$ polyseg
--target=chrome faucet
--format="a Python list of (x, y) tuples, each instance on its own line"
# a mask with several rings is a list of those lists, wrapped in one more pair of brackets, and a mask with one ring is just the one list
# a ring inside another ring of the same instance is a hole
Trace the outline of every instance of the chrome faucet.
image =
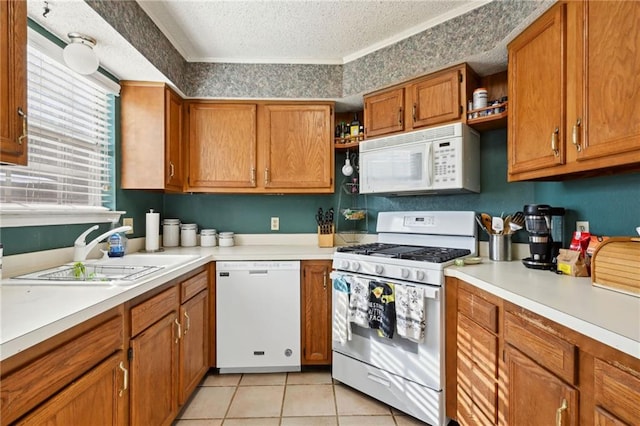
[(88, 243), (85, 240), (88, 234), (100, 227), (95, 225), (85, 231), (75, 240), (74, 247), (74, 261), (85, 261), (87, 256), (92, 249), (100, 242), (112, 235), (119, 232), (125, 232), (131, 230), (132, 226), (123, 226), (112, 229), (100, 235)]

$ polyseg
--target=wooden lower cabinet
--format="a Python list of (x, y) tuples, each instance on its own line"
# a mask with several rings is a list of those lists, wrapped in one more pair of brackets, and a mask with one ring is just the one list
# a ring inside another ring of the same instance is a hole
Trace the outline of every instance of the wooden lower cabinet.
[(201, 268), (160, 293), (137, 304), (131, 308), (131, 318), (132, 338), (130, 342), (131, 374), (131, 425), (171, 425), (180, 408), (188, 399), (208, 370), (209, 366), (209, 314), (208, 281), (209, 277), (207, 269)]
[(331, 308), (332, 284), (330, 276), (332, 264), (330, 260), (302, 261), (301, 268), (301, 311), (302, 365), (329, 365), (331, 361)]
[(509, 425), (548, 425), (552, 424), (574, 426), (579, 424), (579, 395), (577, 389), (567, 384), (557, 376), (542, 367), (533, 360), (507, 344), (506, 352), (507, 370), (509, 383), (508, 392), (508, 413), (507, 417)]
[(95, 367), (17, 423), (19, 425), (74, 425), (113, 426), (126, 424), (128, 399), (126, 374), (125, 359), (123, 351), (119, 351)]
[(463, 425), (507, 425), (511, 426), (566, 425), (594, 425), (601, 426), (640, 425), (640, 360), (594, 340), (566, 327), (460, 280), (448, 277), (445, 285), (447, 314), (446, 371), (446, 415)]

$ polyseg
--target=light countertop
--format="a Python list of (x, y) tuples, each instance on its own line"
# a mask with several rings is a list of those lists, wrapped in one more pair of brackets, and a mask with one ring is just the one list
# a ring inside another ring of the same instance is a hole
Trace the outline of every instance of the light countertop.
[[(166, 249), (165, 254), (198, 254), (196, 259), (147, 279), (141, 279), (135, 286), (119, 287), (0, 286), (0, 359), (5, 359), (59, 333), (167, 282), (211, 261), (276, 260), (300, 260), (331, 259), (335, 249), (306, 244), (274, 244), (270, 245), (243, 245), (207, 248), (198, 247)], [(461, 279), (484, 290), (637, 358), (640, 358), (640, 298), (592, 286), (590, 278), (577, 278), (524, 268), (520, 261), (504, 262), (492, 262), (485, 258), (481, 264), (445, 268), (445, 275)]]
[(504, 299), (635, 357), (640, 359), (640, 298), (593, 286), (590, 277), (579, 278), (526, 268), (520, 261), (496, 262), (484, 258), (482, 263), (477, 265), (453, 266), (445, 269), (445, 275), (461, 279), (479, 288)]
[(0, 361), (5, 359), (76, 325), (165, 283), (211, 261), (252, 260), (298, 260), (331, 259), (334, 249), (305, 245), (259, 245), (255, 246), (241, 246), (204, 248), (200, 247), (168, 249), (159, 254), (196, 254), (200, 256), (193, 260), (172, 268), (168, 268), (160, 274), (140, 279), (134, 286), (84, 286), (80, 287), (62, 286), (0, 286)]

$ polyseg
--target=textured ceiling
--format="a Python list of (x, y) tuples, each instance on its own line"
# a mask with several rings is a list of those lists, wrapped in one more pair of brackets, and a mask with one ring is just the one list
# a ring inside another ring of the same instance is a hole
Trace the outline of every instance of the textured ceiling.
[(234, 0), (230, 1), (212, 0), (137, 0), (139, 4), (187, 61), (197, 62), (343, 64), (481, 6), (491, 0), (453, 0), (404, 1), (388, 0), (379, 1), (365, 0), (350, 1), (340, 0)]

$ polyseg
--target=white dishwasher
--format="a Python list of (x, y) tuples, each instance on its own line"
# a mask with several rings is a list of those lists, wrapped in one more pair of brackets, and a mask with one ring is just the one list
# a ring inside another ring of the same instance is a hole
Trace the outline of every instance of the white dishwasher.
[(300, 261), (218, 261), (216, 265), (216, 347), (217, 368), (222, 373), (267, 372), (301, 371), (300, 339)]

